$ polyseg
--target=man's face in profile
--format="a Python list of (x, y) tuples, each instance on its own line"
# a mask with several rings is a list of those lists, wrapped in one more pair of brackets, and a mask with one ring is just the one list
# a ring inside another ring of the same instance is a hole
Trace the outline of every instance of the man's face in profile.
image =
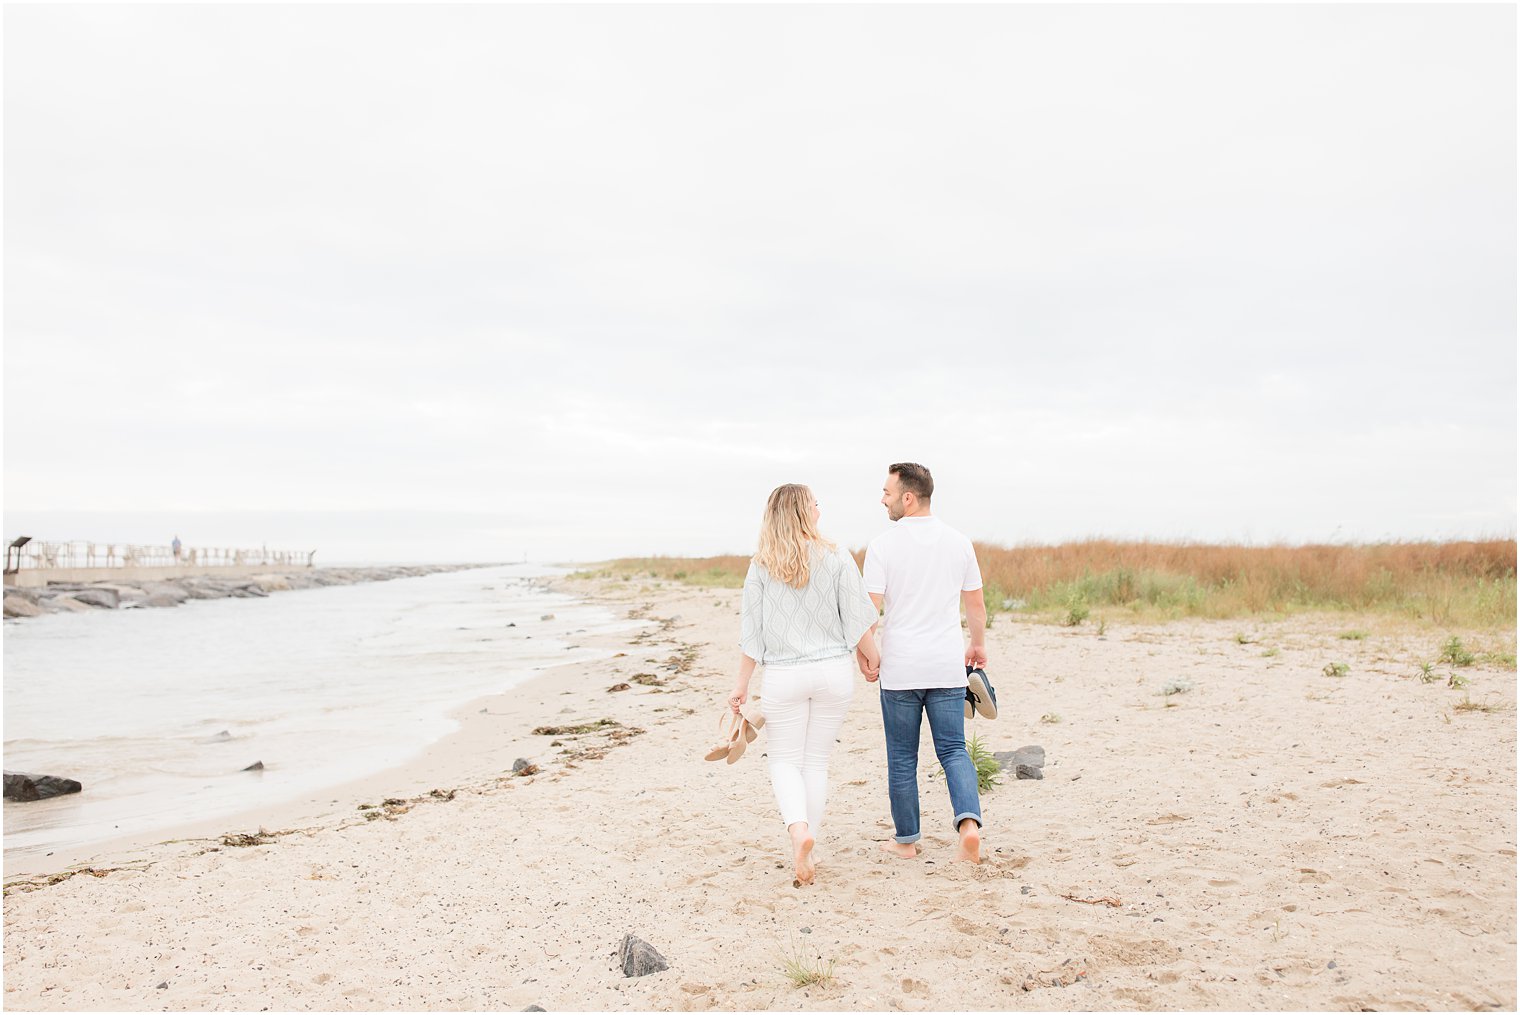
[(904, 501), (904, 491), (899, 479), (895, 474), (889, 473), (883, 488), (883, 496), (880, 502), (886, 507), (890, 521), (894, 522), (901, 519), (907, 512), (907, 506)]

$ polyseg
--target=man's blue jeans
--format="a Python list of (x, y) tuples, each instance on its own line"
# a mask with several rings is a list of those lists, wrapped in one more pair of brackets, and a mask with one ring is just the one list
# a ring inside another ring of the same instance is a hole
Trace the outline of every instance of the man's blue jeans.
[(880, 696), (887, 751), (889, 797), (895, 828), (895, 842), (914, 843), (921, 837), (917, 773), (922, 717), (927, 713), (935, 750), (946, 777), (954, 819), (951, 826), (958, 830), (961, 820), (971, 817), (981, 826), (977, 772), (967, 751), (964, 734), (965, 688), (935, 688), (912, 690), (881, 690)]

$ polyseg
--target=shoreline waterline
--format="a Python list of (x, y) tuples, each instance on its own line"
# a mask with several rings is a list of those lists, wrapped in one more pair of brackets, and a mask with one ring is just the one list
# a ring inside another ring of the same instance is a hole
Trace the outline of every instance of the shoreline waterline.
[[(80, 778), (84, 793), (31, 803), (5, 803), (5, 874), (51, 872), (105, 852), (197, 834), (218, 834), (239, 823), (314, 819), (328, 815), (358, 787), (411, 770), (466, 727), (485, 701), (515, 691), (563, 663), (584, 664), (607, 655), (590, 643), (600, 633), (623, 633), (638, 625), (546, 586), (565, 569), (508, 565), (367, 585), (285, 592), (269, 599), (212, 602), (139, 616), (63, 615), (27, 620), (42, 636), (25, 645), (28, 632), (7, 630), (6, 768)], [(143, 687), (99, 691), (119, 698), (92, 712), (56, 714), (48, 703), (27, 700), (28, 683), (84, 681), (79, 670), (135, 652), (151, 657), (126, 676)], [(154, 647), (160, 637), (189, 643), (173, 650)], [(263, 770), (242, 771), (256, 760)]]

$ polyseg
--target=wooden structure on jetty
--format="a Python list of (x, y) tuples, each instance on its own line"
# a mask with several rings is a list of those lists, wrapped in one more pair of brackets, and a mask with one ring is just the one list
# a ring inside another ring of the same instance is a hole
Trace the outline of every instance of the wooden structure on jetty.
[(139, 582), (197, 576), (218, 577), (245, 577), (274, 570), (287, 571), (312, 567), (316, 551), (271, 550), (267, 547), (253, 549), (157, 546), (137, 544), (112, 544), (77, 541), (49, 543), (21, 536), (7, 546), (3, 585), (10, 587), (42, 587), (50, 583)]

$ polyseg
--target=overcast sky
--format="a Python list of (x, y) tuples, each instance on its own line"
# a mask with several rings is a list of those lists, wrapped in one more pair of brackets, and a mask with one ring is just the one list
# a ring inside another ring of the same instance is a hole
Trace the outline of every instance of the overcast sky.
[(1007, 544), (1106, 536), (1287, 541), (1514, 535), (1516, 506), (1516, 14), (1513, 6), (1163, 7), (7, 7), (4, 37), (5, 536), (318, 546), (320, 559), (591, 559), (616, 554), (750, 552), (766, 493), (782, 481), (813, 485), (829, 535), (857, 547), (886, 525), (877, 497), (887, 463), (916, 459), (935, 471), (935, 512), (973, 537)]

